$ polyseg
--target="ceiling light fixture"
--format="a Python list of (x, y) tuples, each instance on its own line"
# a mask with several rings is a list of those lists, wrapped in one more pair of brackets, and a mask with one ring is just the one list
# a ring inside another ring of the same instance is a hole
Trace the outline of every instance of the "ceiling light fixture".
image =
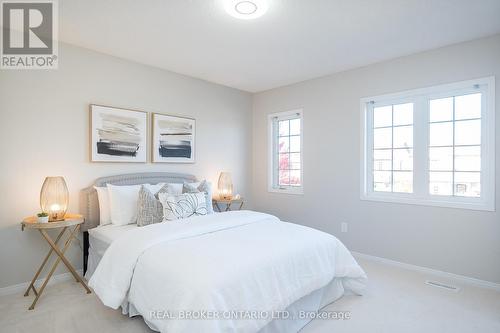
[(225, 8), (226, 12), (230, 15), (236, 18), (241, 19), (254, 19), (259, 17), (263, 15), (268, 9), (268, 5), (266, 0), (227, 0)]
[(236, 3), (235, 8), (235, 10), (239, 13), (243, 15), (249, 15), (254, 14), (257, 10), (258, 8), (256, 4), (250, 1), (244, 1)]

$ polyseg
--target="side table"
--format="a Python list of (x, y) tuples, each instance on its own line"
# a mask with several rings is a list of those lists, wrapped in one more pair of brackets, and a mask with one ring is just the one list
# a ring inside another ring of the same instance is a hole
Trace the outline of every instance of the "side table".
[(235, 210), (241, 210), (243, 206), (244, 202), (243, 198), (238, 198), (240, 199), (213, 199), (212, 202), (213, 204), (216, 208), (218, 212), (222, 212), (222, 210), (219, 204), (223, 204), (227, 206), (226, 207), (225, 211), (231, 211), (232, 209), (231, 207), (233, 203), (239, 204), (238, 208)]
[[(74, 214), (67, 214), (64, 220), (45, 223), (38, 223), (35, 216), (25, 218), (21, 223), (23, 232), (26, 229), (34, 229), (39, 231), (40, 233), (50, 246), (50, 250), (35, 274), (24, 296), (28, 296), (30, 290), (34, 290), (35, 298), (28, 310), (33, 310), (37, 302), (61, 260), (71, 273), (77, 282), (81, 283), (88, 293), (92, 293), (90, 289), (82, 278), (78, 274), (74, 268), (64, 255), (68, 248), (80, 229), (81, 224), (84, 223), (84, 219), (82, 215)], [(57, 256), (57, 258), (53, 265), (39, 290), (36, 290), (34, 284), (54, 251)], [(48, 234), (46, 230), (53, 229), (59, 229), (62, 228), (54, 242)], [(62, 248), (57, 245), (63, 235), (68, 229), (70, 234), (64, 243)]]

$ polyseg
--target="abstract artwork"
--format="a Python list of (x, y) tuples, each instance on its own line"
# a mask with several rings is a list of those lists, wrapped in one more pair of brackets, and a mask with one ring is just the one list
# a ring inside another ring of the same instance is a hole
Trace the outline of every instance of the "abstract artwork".
[(147, 113), (143, 112), (97, 105), (90, 105), (91, 151), (91, 161), (96, 162), (139, 162), (143, 163), (147, 162)]
[(152, 145), (153, 151), (153, 162), (189, 163), (195, 162), (195, 121), (194, 119), (175, 116), (171, 116), (159, 114), (153, 114), (153, 119), (152, 123), (153, 133)]

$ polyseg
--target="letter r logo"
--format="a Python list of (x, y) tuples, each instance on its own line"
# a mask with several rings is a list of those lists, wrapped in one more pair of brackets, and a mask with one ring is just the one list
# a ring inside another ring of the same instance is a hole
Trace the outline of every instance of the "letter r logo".
[(2, 28), (3, 54), (13, 54), (17, 55), (24, 54), (51, 54), (53, 51), (53, 3), (49, 2), (2, 2), (2, 22), (4, 29)]

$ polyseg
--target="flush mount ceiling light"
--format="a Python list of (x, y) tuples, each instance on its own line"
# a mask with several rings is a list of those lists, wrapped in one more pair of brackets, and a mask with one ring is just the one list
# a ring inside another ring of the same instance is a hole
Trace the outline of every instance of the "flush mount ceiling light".
[(268, 9), (268, 5), (266, 0), (228, 0), (226, 3), (225, 9), (228, 14), (236, 18), (241, 19), (254, 19), (259, 17), (263, 15)]

